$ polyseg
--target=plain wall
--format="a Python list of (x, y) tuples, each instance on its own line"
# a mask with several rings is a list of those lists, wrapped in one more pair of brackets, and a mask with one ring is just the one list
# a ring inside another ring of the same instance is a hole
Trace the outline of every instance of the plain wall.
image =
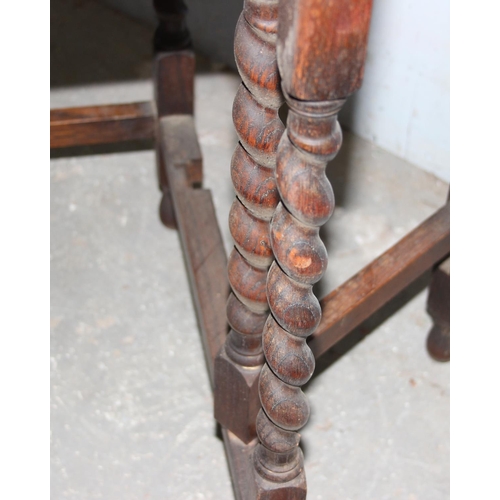
[(361, 90), (349, 100), (342, 114), (342, 121), (357, 134), (372, 141), (395, 154), (447, 181), (450, 177), (450, 89), (449, 0), (374, 0), (364, 80)]
[[(341, 122), (357, 134), (373, 142), (394, 154), (448, 181), (450, 177), (449, 132), (450, 125), (449, 38), (449, 0), (374, 0), (364, 82), (361, 90), (350, 99), (341, 114)], [(233, 66), (232, 43), (235, 24), (242, 7), (242, 0), (186, 0), (189, 10), (188, 23), (196, 48), (214, 59)], [(103, 0), (104, 2), (137, 18), (154, 23), (155, 17), (151, 0)]]

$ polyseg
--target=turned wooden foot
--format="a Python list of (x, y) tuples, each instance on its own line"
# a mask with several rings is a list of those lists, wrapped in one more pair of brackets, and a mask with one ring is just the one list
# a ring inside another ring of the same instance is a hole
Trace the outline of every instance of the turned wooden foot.
[(427, 349), (432, 358), (438, 361), (450, 361), (450, 257), (443, 262), (434, 270), (429, 292), (427, 304), (427, 311), (433, 320), (434, 324), (429, 333), (427, 339)]
[[(154, 6), (158, 19), (158, 25), (154, 38), (154, 50), (155, 54), (153, 70), (154, 94), (158, 118), (170, 115), (193, 115), (194, 109), (194, 78), (195, 62), (194, 55), (191, 50), (191, 41), (186, 22), (187, 7), (182, 0), (154, 0)], [(172, 229), (177, 229), (177, 225), (171, 192), (163, 158), (157, 140), (157, 167), (159, 187), (162, 192), (162, 197), (159, 208), (160, 219), (165, 226)], [(202, 179), (201, 163), (194, 168), (187, 166), (188, 182), (201, 185)], [(158, 138), (159, 131), (157, 129), (156, 134)]]
[(159, 207), (159, 214), (161, 222), (168, 228), (173, 229), (177, 229), (177, 225), (175, 217), (175, 213), (170, 189), (167, 187), (163, 187), (162, 192), (162, 198)]
[(302, 469), (296, 477), (284, 484), (278, 482), (267, 480), (260, 475), (257, 471), (254, 472), (256, 484), (256, 500), (305, 500), (307, 496), (307, 487), (304, 469)]

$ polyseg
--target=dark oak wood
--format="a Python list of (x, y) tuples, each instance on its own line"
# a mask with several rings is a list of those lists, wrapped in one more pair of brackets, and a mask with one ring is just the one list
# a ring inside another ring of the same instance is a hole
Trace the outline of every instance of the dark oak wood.
[(297, 99), (324, 101), (347, 97), (360, 87), (363, 77), (372, 4), (372, 0), (281, 0), (279, 7), (279, 37), (283, 44), (283, 50), (278, 51), (281, 76), (286, 83), (287, 91)]
[(231, 331), (224, 346), (216, 360), (215, 371), (215, 418), (247, 444), (256, 437), (256, 419), (260, 406), (258, 394), (258, 379), (263, 362), (262, 341), (262, 332), (268, 313), (268, 304), (266, 294), (266, 282), (267, 272), (273, 259), (269, 235), (270, 221), (279, 200), (274, 173), (277, 147), (284, 128), (277, 112), (283, 101), (276, 59), (277, 0), (246, 0), (236, 28), (235, 39), (235, 58), (242, 81), (234, 101), (233, 110), (233, 120), (240, 141), (234, 153), (231, 164), (231, 174), (236, 196), (229, 215), (229, 227), (236, 246), (229, 257), (228, 274), (232, 290), (227, 306), (227, 316)]
[[(342, 142), (336, 115), (347, 97), (361, 85), (372, 0), (280, 0), (278, 28), (278, 0), (246, 0), (235, 35), (235, 56), (243, 82), (234, 101), (233, 118), (240, 142), (232, 159), (231, 173), (236, 195), (228, 221), (235, 245), (228, 265), (210, 191), (202, 189), (202, 160), (194, 124), (194, 60), (185, 21), (186, 9), (183, 0), (154, 0), (159, 22), (154, 41), (155, 54), (154, 71), (155, 106), (147, 103), (51, 110), (51, 148), (102, 144), (157, 137), (158, 181), (163, 194), (159, 214), (167, 227), (178, 228), (214, 395), (216, 417), (223, 423), (222, 434), (237, 500), (298, 500), (306, 497), (306, 481), (298, 431), (309, 420), (309, 405), (300, 387), (310, 379), (317, 358), (419, 275), (449, 253), (449, 204), (442, 209), (384, 254), (319, 303), (311, 288), (323, 275), (327, 262), (326, 251), (319, 237), (319, 227), (327, 221), (334, 208), (333, 193), (324, 173), (326, 162), (334, 157)], [(437, 360), (449, 354), (449, 260), (435, 270), (427, 308), (436, 323), (428, 338), (429, 351)], [(277, 113), (285, 95), (289, 108), (286, 134)], [(225, 309), (231, 330), (228, 336)], [(279, 76), (277, 58), (283, 80)]]
[(222, 434), (224, 441), (227, 461), (230, 471), (236, 500), (254, 500), (256, 497), (256, 487), (253, 470), (252, 461), (253, 451), (258, 441), (255, 439), (248, 443), (245, 443), (232, 433), (226, 429), (222, 427)]
[[(155, 102), (159, 117), (157, 124), (157, 168), (159, 185), (162, 192), (162, 200), (160, 204), (160, 218), (167, 227), (178, 228), (183, 250), (212, 386), (214, 388), (214, 365), (215, 357), (222, 347), (227, 334), (227, 324), (224, 312), (225, 304), (229, 289), (226, 272), (227, 261), (210, 191), (201, 189), (202, 181), (202, 159), (194, 125), (194, 79), (195, 61), (194, 54), (189, 50), (191, 43), (186, 24), (186, 6), (182, 0), (153, 0), (159, 23), (154, 39), (155, 56), (153, 73)], [(230, 432), (222, 427), (222, 434), (229, 463), (236, 499), (241, 500), (253, 500), (253, 469), (248, 458), (254, 448), (248, 447)]]
[[(226, 299), (229, 292), (229, 285), (226, 272), (227, 262), (225, 251), (217, 221), (210, 191), (193, 186), (189, 173), (191, 167), (201, 161), (201, 156), (194, 126), (194, 118), (189, 115), (166, 116), (160, 120), (160, 137), (161, 149), (172, 195), (172, 200), (177, 218), (178, 228), (202, 339), (209, 374), (213, 388), (214, 384), (214, 365), (216, 356), (223, 345), (227, 334), (227, 324), (225, 314)], [(222, 434), (227, 454), (236, 500), (255, 500), (255, 482), (252, 461), (252, 454), (256, 444), (256, 439), (247, 444), (223, 427)]]
[(327, 253), (319, 235), (319, 229), (332, 215), (334, 208), (333, 190), (325, 174), (326, 164), (335, 157), (341, 146), (342, 136), (337, 117), (345, 99), (361, 85), (372, 0), (349, 1), (345, 0), (280, 0), (277, 53), (284, 95), (289, 108), (286, 131), (282, 136), (277, 150), (276, 181), (281, 200), (271, 221), (270, 238), (275, 261), (270, 267), (267, 280), (267, 296), (271, 313), (264, 328), (263, 349), (266, 360), (259, 381), (259, 394), (262, 406), (257, 423), (258, 444), (254, 453), (258, 498), (281, 499), (305, 499), (306, 483), (298, 431), (308, 422), (310, 412), (307, 400), (300, 387), (311, 378), (315, 365), (314, 355), (305, 340), (317, 329), (321, 319), (321, 307), (313, 292), (313, 285), (321, 279), (327, 267)]
[(323, 314), (319, 327), (310, 339), (309, 346), (317, 359), (334, 345), (422, 274), (446, 256), (450, 250), (450, 216), (449, 203), (439, 210), (392, 247), (346, 282), (326, 296), (321, 302)]
[(432, 280), (429, 288), (429, 292), (427, 304), (427, 311), (432, 318), (434, 323), (427, 337), (427, 348), (429, 353), (435, 360), (444, 362), (450, 360), (450, 259), (449, 257), (434, 269)]
[[(180, 217), (179, 231), (184, 250), (205, 350), (210, 374), (218, 348), (223, 344), (227, 329), (224, 319), (225, 300), (219, 300), (229, 290), (224, 272), (226, 261), (225, 253), (209, 192), (204, 190), (194, 189), (188, 179), (186, 166), (200, 158), (198, 147), (185, 143), (195, 143), (195, 132), (192, 117), (167, 117), (162, 120), (164, 130), (166, 120), (174, 130), (162, 136), (163, 150), (171, 150), (166, 156), (169, 160), (167, 164), (172, 183), (176, 210)], [(430, 267), (449, 246), (449, 209), (447, 205), (399, 243), (392, 250), (393, 256), (378, 263), (384, 268), (385, 284), (390, 287), (396, 287), (392, 293), (396, 293), (422, 272)], [(223, 436), (237, 499), (265, 498), (270, 492), (285, 498), (290, 498), (304, 490), (305, 479), (303, 470), (286, 488), (278, 487), (275, 482), (264, 479), (255, 480), (252, 463), (256, 440), (252, 441), (247, 445), (226, 429), (222, 429)], [(285, 448), (297, 439), (297, 433), (283, 430), (278, 435), (274, 434), (272, 447), (279, 450)], [(387, 297), (384, 287), (374, 287), (375, 302), (383, 303)], [(267, 418), (262, 422), (257, 419), (258, 433), (262, 435), (269, 433)], [(361, 281), (368, 287), (367, 276), (378, 276), (375, 272), (366, 274)], [(412, 258), (411, 250), (417, 248), (418, 259)], [(211, 288), (214, 284), (220, 286), (219, 292)], [(184, 126), (176, 127), (183, 120)], [(324, 308), (329, 311), (330, 307), (324, 304)], [(210, 262), (214, 255), (216, 263)], [(180, 153), (172, 152), (175, 147)], [(204, 193), (200, 199), (197, 193)]]
[(154, 0), (153, 3), (158, 19), (158, 26), (154, 35), (154, 48), (155, 52), (160, 52), (179, 51), (191, 48), (191, 39), (186, 22), (187, 8), (183, 0)]
[(194, 118), (190, 115), (173, 115), (164, 117), (159, 120), (160, 134), (160, 145), (169, 182), (179, 232), (203, 341), (208, 369), (213, 381), (213, 360), (224, 342), (227, 332), (227, 326), (224, 313), (225, 305), (229, 291), (226, 275), (227, 262), (220, 232), (216, 219), (215, 212), (210, 191), (193, 187), (189, 172), (196, 169), (202, 162), (194, 124)]
[[(194, 54), (191, 50), (191, 41), (186, 22), (187, 8), (183, 0), (154, 0), (153, 3), (158, 20), (158, 24), (153, 41), (154, 54), (153, 71), (154, 96), (158, 117), (175, 114), (194, 114), (194, 82), (195, 60)], [(177, 228), (175, 213), (162, 153), (159, 148), (159, 140), (156, 144), (156, 162), (159, 187), (163, 194), (159, 208), (160, 219), (166, 227), (173, 229)], [(196, 181), (201, 184), (202, 180), (201, 162), (199, 162)]]
[(150, 102), (138, 102), (136, 103), (68, 108), (50, 109), (50, 148), (60, 148), (113, 143), (154, 138), (156, 116), (153, 107)]
[[(159, 118), (164, 116), (180, 114), (194, 115), (194, 82), (195, 58), (193, 52), (187, 51), (160, 53), (156, 55), (153, 66), (154, 70), (153, 77), (155, 102)], [(159, 187), (163, 194), (159, 209), (160, 218), (165, 226), (176, 230), (177, 225), (169, 183), (164, 164), (163, 153), (160, 149), (160, 142), (156, 141), (156, 153), (157, 170)], [(192, 185), (201, 184), (202, 180), (202, 161), (189, 164), (188, 178)]]
[(187, 50), (180, 52), (171, 52), (159, 53), (155, 56), (153, 68), (154, 93), (158, 116), (161, 117), (174, 114), (194, 114), (194, 85), (195, 57), (192, 51)]

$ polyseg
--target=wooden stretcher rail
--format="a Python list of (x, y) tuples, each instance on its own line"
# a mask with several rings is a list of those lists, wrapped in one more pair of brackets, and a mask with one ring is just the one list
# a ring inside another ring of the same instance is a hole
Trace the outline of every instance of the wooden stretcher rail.
[[(227, 276), (227, 259), (219, 227), (217, 221), (211, 194), (209, 190), (195, 188), (197, 175), (192, 173), (201, 168), (201, 156), (195, 130), (193, 115), (182, 115), (166, 116), (159, 119), (159, 137), (164, 170), (168, 178), (179, 233), (205, 352), (206, 361), (212, 385), (214, 381), (214, 360), (225, 340), (227, 333), (227, 325), (225, 307), (229, 291)], [(255, 441), (246, 445), (232, 433), (222, 427), (222, 433), (236, 497), (239, 500), (250, 500), (255, 497), (253, 471), (250, 460)]]
[(167, 116), (159, 119), (161, 158), (164, 163), (160, 168), (165, 169), (171, 192), (175, 215), (196, 310), (205, 350), (207, 366), (213, 384), (213, 361), (227, 334), (227, 323), (224, 311), (229, 289), (226, 269), (227, 261), (222, 239), (216, 218), (210, 190), (192, 188), (191, 172), (202, 169), (201, 154), (194, 125), (194, 119), (191, 114)]
[(321, 301), (322, 311), (322, 320), (317, 330), (311, 337), (309, 345), (317, 359), (334, 345), (427, 270), (450, 253), (450, 207), (448, 203), (392, 247), (346, 282), (330, 293)]
[(57, 148), (117, 143), (127, 141), (149, 139), (154, 138), (156, 113), (151, 102), (139, 102), (124, 104), (69, 108), (51, 109), (50, 116), (50, 149)]

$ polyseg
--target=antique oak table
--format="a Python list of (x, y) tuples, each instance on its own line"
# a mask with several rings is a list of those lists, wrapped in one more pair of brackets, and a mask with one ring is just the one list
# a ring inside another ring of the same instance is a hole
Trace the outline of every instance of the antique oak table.
[[(233, 118), (239, 141), (231, 162), (231, 175), (236, 195), (228, 218), (235, 249), (226, 257), (210, 191), (202, 188), (202, 159), (194, 125), (193, 109), (195, 60), (185, 22), (185, 8), (182, 1), (154, 1), (160, 24), (155, 34), (154, 102), (51, 110), (51, 148), (109, 143), (154, 137), (156, 145), (158, 180), (162, 195), (160, 215), (165, 226), (179, 230), (214, 394), (214, 414), (221, 427), (237, 499), (301, 499), (306, 497), (306, 481), (299, 432), (309, 419), (309, 405), (300, 387), (310, 379), (317, 359), (429, 268), (436, 265), (427, 308), (435, 322), (427, 341), (430, 354), (437, 359), (449, 360), (449, 202), (391, 248), (319, 302), (312, 288), (322, 277), (327, 265), (327, 251), (319, 236), (320, 228), (334, 212), (334, 193), (324, 171), (341, 147), (342, 135), (337, 116), (347, 98), (360, 87), (362, 81), (372, 0), (246, 0), (235, 33), (235, 58), (242, 81), (234, 101)], [(278, 114), (284, 103), (289, 109), (285, 125)]]

